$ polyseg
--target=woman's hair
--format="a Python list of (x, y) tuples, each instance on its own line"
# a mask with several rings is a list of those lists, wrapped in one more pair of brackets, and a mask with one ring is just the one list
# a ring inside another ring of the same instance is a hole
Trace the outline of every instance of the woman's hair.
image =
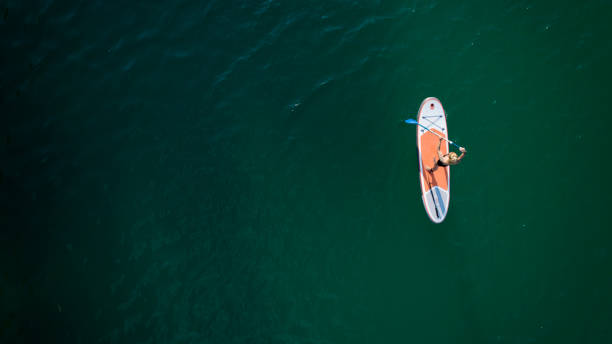
[(458, 159), (458, 157), (456, 153), (454, 152), (450, 152), (449, 155), (449, 160), (453, 161), (451, 162), (456, 162)]

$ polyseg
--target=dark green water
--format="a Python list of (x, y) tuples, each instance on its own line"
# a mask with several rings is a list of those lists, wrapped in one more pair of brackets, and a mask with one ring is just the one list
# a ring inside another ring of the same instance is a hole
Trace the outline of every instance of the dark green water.
[[(16, 343), (612, 343), (612, 236), (607, 219), (610, 193), (608, 148), (612, 61), (611, 2), (496, 1), (222, 1), (128, 2), (50, 1), (2, 1), (0, 24), (2, 48), (0, 78), (0, 342)], [(426, 96), (438, 96), (447, 111), (451, 138), (468, 148), (467, 158), (452, 170), (450, 213), (444, 223), (435, 226), (426, 216), (419, 193), (414, 128), (402, 124), (403, 119), (413, 117)]]

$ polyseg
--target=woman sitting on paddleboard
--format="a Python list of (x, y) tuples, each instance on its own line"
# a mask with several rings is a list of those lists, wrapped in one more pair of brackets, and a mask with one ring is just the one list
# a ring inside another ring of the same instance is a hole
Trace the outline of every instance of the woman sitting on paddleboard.
[(426, 164), (425, 167), (428, 172), (432, 172), (436, 170), (439, 166), (443, 166), (441, 167), (452, 165), (456, 165), (462, 160), (464, 156), (466, 151), (464, 147), (460, 147), (459, 149), (462, 153), (459, 157), (455, 152), (451, 152), (443, 155), (440, 149), (442, 139), (441, 137), (437, 147), (438, 156), (439, 160), (434, 158), (434, 167), (430, 168)]

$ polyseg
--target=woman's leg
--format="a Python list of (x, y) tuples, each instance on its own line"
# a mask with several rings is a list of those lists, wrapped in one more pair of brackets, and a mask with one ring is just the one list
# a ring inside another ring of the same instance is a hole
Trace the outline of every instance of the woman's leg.
[(438, 166), (436, 158), (434, 156), (433, 161), (433, 166), (431, 169), (429, 166), (425, 165), (425, 167), (427, 171), (432, 173), (433, 172), (437, 169)]

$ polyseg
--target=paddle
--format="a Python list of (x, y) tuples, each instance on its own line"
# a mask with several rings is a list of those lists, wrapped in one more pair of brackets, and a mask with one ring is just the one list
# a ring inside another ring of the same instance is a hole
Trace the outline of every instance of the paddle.
[(449, 140), (430, 130), (430, 129), (419, 123), (416, 120), (412, 119), (407, 119), (406, 118), (405, 123), (410, 124), (416, 124), (420, 126), (438, 137), (445, 140), (459, 149), (461, 147), (452, 141), (450, 140)]

